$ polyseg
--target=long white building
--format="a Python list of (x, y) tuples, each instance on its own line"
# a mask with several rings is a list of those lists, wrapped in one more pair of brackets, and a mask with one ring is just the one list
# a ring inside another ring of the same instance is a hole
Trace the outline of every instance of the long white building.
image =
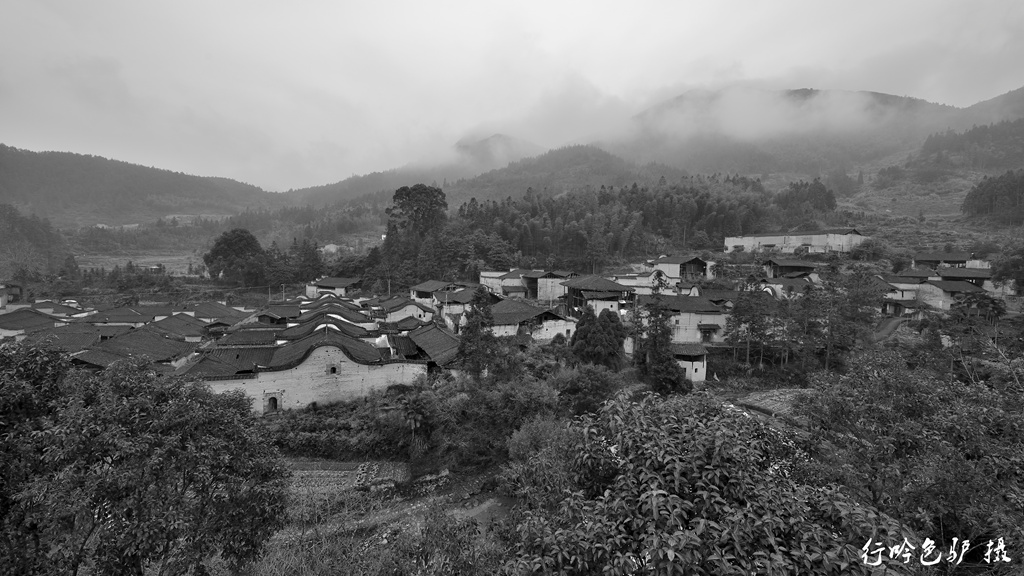
[(854, 228), (824, 230), (815, 232), (757, 235), (733, 237), (726, 237), (724, 243), (725, 252), (746, 251), (776, 251), (784, 253), (794, 253), (806, 249), (806, 253), (849, 252), (870, 237), (861, 234)]

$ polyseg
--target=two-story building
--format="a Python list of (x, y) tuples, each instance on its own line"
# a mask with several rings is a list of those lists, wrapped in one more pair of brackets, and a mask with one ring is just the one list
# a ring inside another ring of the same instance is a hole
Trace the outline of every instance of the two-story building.
[[(715, 304), (706, 298), (687, 296), (670, 296), (660, 295), (661, 305), (671, 311), (669, 322), (672, 332), (672, 343), (718, 343), (724, 341), (724, 331), (728, 314), (727, 310), (722, 306)], [(650, 304), (655, 296), (637, 296), (637, 306), (641, 307)]]
[(565, 297), (568, 315), (578, 318), (582, 315), (587, 306), (592, 307), (596, 316), (606, 309), (618, 314), (622, 310), (628, 308), (633, 299), (635, 289), (622, 285), (597, 275), (592, 275), (574, 278), (563, 282), (567, 290)]

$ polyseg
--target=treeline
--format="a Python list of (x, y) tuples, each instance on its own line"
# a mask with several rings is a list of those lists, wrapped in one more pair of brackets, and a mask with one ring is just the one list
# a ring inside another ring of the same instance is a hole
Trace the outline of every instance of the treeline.
[(987, 216), (999, 223), (1010, 224), (1019, 224), (1024, 222), (1024, 170), (1009, 171), (1000, 176), (994, 177), (986, 177), (969, 191), (962, 204), (961, 209), (964, 213), (970, 216)]
[(921, 148), (921, 154), (936, 164), (962, 166), (983, 170), (1017, 169), (1024, 166), (1024, 118), (1012, 121), (1005, 121), (994, 124), (975, 126), (963, 132), (948, 130), (944, 133), (938, 133), (928, 136)]
[(327, 208), (297, 207), (246, 210), (228, 218), (220, 219), (198, 217), (192, 218), (159, 218), (154, 222), (131, 227), (86, 227), (67, 233), (71, 244), (80, 252), (105, 254), (137, 250), (182, 249), (201, 249), (207, 247), (215, 236), (232, 229), (243, 228), (249, 230), (265, 244), (278, 243), (289, 244), (296, 239), (323, 244), (334, 242), (346, 235), (372, 232), (382, 229), (386, 221), (385, 208), (390, 202), (390, 195), (379, 194), (340, 203)]
[[(472, 199), (448, 216), (446, 194), (438, 188), (420, 184), (400, 191), (415, 190), (396, 199), (389, 219), (387, 239), (364, 260), (350, 260), (337, 269), (338, 275), (364, 275), (364, 285), (382, 289), (411, 285), (426, 279), (475, 280), (480, 270), (525, 267), (561, 268), (591, 272), (617, 262), (685, 249), (713, 249), (721, 247), (726, 236), (750, 234), (786, 228), (816, 229), (819, 221), (836, 224), (849, 215), (835, 213), (835, 196), (821, 181), (792, 183), (786, 191), (775, 196), (765, 191), (760, 181), (740, 176), (687, 177), (682, 184), (669, 184), (663, 179), (654, 187), (633, 186), (589, 188), (557, 195), (528, 189), (524, 198), (482, 202)], [(409, 216), (418, 224), (409, 228)]]

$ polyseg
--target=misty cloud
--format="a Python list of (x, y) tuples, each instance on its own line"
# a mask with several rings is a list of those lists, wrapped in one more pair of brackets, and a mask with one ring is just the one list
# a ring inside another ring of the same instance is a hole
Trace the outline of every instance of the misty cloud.
[(865, 93), (837, 91), (819, 92), (786, 92), (747, 87), (711, 91), (692, 91), (651, 111), (640, 118), (640, 122), (649, 130), (682, 139), (704, 134), (717, 134), (743, 141), (753, 141), (767, 138), (814, 132), (844, 133), (876, 129), (890, 121), (894, 113), (892, 109), (881, 108), (871, 96)]
[(964, 106), (1024, 85), (1018, 54), (1024, 53), (1024, 4), (1014, 2), (868, 1), (848, 5), (805, 1), (685, 3), (655, 1), (634, 5), (601, 0), (548, 4), (500, 5), (469, 2), (299, 3), (232, 0), (210, 3), (188, 0), (171, 4), (9, 0), (0, 29), (0, 142), (32, 150), (62, 150), (98, 155), (195, 174), (229, 177), (276, 190), (335, 182), (354, 174), (457, 159), (456, 141), (500, 133), (545, 147), (612, 138), (629, 131), (634, 114), (693, 89), (726, 90), (709, 112), (682, 107), (660, 129), (679, 134), (715, 128), (744, 139), (827, 126), (837, 130), (855, 129), (862, 121), (882, 122), (864, 102), (844, 94), (800, 104), (772, 98), (753, 89), (810, 88), (877, 91)]

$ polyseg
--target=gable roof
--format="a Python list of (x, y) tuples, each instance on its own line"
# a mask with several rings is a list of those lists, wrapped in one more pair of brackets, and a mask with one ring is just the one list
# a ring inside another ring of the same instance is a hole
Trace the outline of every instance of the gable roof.
[(914, 255), (914, 261), (937, 262), (966, 262), (971, 259), (971, 253), (967, 252), (923, 252)]
[(395, 322), (387, 323), (379, 323), (379, 331), (406, 331), (415, 329), (421, 326), (430, 324), (430, 322), (422, 321), (411, 316), (407, 316)]
[(99, 331), (88, 325), (68, 325), (59, 327), (45, 328), (33, 332), (25, 338), (25, 343), (42, 347), (48, 349), (72, 353), (80, 351), (100, 341), (101, 335)]
[(952, 293), (979, 292), (984, 292), (984, 290), (972, 283), (960, 280), (942, 280), (938, 281), (934, 280), (929, 280), (924, 283), (930, 284), (939, 288), (945, 292)]
[(927, 278), (935, 275), (935, 271), (920, 267), (916, 267), (901, 271), (898, 276), (906, 278)]
[(862, 235), (857, 229), (848, 227), (846, 228), (830, 228), (822, 229), (815, 233), (810, 234), (830, 234), (845, 235), (849, 234)]
[(49, 315), (31, 308), (22, 308), (0, 315), (0, 329), (11, 330), (21, 330), (27, 333), (47, 328), (54, 328), (57, 324), (67, 320)]
[(453, 361), (458, 354), (459, 340), (454, 334), (434, 324), (430, 324), (409, 332), (408, 335), (418, 347), (426, 353), (431, 360), (440, 365), (444, 365)]
[(443, 289), (451, 285), (453, 283), (436, 280), (429, 280), (411, 287), (410, 288), (411, 290), (419, 292), (430, 292), (432, 293)]
[(534, 271), (530, 269), (514, 269), (497, 278), (502, 279), (500, 280), (519, 278)]
[(547, 310), (521, 301), (511, 300), (503, 300), (490, 307), (493, 322), (495, 326), (510, 325), (517, 325), (532, 319), (545, 313)]
[(939, 268), (938, 275), (944, 279), (948, 278), (953, 279), (959, 278), (982, 279), (990, 279), (992, 276), (992, 269), (966, 268), (954, 268)]
[(471, 302), (475, 294), (475, 290), (468, 289), (464, 289), (456, 292), (442, 290), (434, 293), (433, 298), (439, 302), (444, 303), (467, 304)]
[(674, 355), (681, 356), (698, 356), (708, 354), (706, 349), (701, 343), (670, 343), (670, 349)]
[(701, 296), (712, 302), (732, 301), (738, 298), (740, 294), (740, 292), (736, 290), (702, 290)]
[(395, 296), (390, 299), (381, 302), (376, 305), (379, 306), (389, 313), (399, 310), (408, 306), (415, 306), (427, 312), (433, 313), (436, 311), (425, 304), (409, 298), (401, 296)]
[(102, 311), (84, 318), (83, 320), (89, 323), (118, 323), (139, 324), (152, 321), (154, 317), (151, 315), (144, 315), (132, 308), (126, 307), (119, 307)]
[(183, 307), (178, 311), (192, 312), (195, 318), (210, 319), (214, 321), (221, 321), (228, 325), (233, 324), (251, 315), (251, 312), (244, 312), (218, 302), (208, 301), (191, 303)]
[(212, 358), (236, 367), (236, 372), (245, 372), (254, 370), (258, 366), (265, 366), (269, 365), (274, 354), (278, 348), (277, 346), (267, 346), (255, 347), (241, 348), (212, 348), (202, 356)]
[(561, 285), (574, 289), (601, 292), (616, 292), (621, 294), (623, 292), (633, 292), (634, 288), (625, 286), (597, 275), (591, 275), (575, 278), (561, 282)]
[(265, 314), (279, 318), (290, 319), (297, 318), (302, 315), (302, 311), (298, 305), (286, 305), (279, 304), (267, 306), (258, 315), (263, 315)]
[(126, 357), (109, 351), (91, 348), (71, 355), (72, 362), (82, 363), (101, 368), (106, 368), (117, 361), (126, 359)]
[(144, 328), (140, 328), (102, 342), (92, 348), (127, 357), (138, 357), (145, 356), (156, 362), (172, 360), (185, 356), (197, 349), (198, 344), (178, 341), (166, 337), (154, 330)]
[[(660, 295), (662, 305), (673, 312), (684, 313), (707, 314), (724, 314), (725, 312), (723, 308), (704, 297), (697, 297), (681, 295)], [(651, 295), (642, 295), (638, 297), (637, 305), (646, 305), (654, 302), (655, 296)]]
[(405, 357), (415, 357), (420, 351), (412, 339), (407, 336), (395, 335), (388, 335), (387, 340), (390, 347), (394, 348), (396, 354)]
[(233, 363), (222, 360), (212, 355), (205, 355), (196, 361), (181, 367), (175, 371), (175, 375), (184, 375), (208, 377), (232, 376), (242, 371), (238, 366)]
[(204, 328), (206, 323), (186, 314), (180, 313), (174, 315), (148, 324), (147, 327), (152, 328), (174, 335), (184, 337), (192, 337), (203, 336), (205, 332)]
[(276, 343), (277, 337), (277, 330), (268, 330), (244, 329), (228, 333), (221, 337), (216, 343), (218, 347), (223, 346), (267, 345)]
[(39, 310), (51, 310), (50, 314), (57, 314), (72, 315), (84, 313), (86, 311), (83, 310), (52, 301), (38, 301), (31, 304), (31, 308)]
[(773, 259), (765, 260), (765, 264), (774, 264), (781, 267), (791, 267), (808, 268), (812, 269), (817, 267), (817, 265), (808, 261), (792, 259)]
[(883, 275), (881, 279), (890, 284), (919, 284), (924, 282), (928, 278), (919, 276), (915, 277), (911, 277), (900, 275)]
[(695, 255), (679, 255), (677, 256), (666, 256), (653, 260), (653, 264), (684, 264), (695, 260), (706, 264), (706, 261)]
[(315, 281), (310, 284), (318, 287), (337, 288), (347, 288), (361, 282), (360, 278), (327, 277), (326, 277)]

